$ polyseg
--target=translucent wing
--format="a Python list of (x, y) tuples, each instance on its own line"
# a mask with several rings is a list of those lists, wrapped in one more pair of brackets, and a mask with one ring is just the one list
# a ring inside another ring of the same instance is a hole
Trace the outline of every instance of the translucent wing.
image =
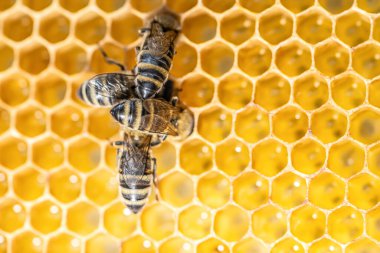
[(165, 119), (158, 115), (152, 114), (148, 115), (146, 115), (142, 116), (141, 121), (141, 127), (147, 131), (152, 132), (150, 133), (166, 134), (174, 136), (178, 136), (177, 129), (169, 121)]
[(131, 97), (131, 85), (133, 85), (133, 80), (132, 76), (126, 74), (120, 73), (106, 73), (100, 74), (95, 76), (87, 81), (81, 85), (86, 85), (93, 88), (95, 91), (96, 95), (106, 97), (124, 98), (125, 99)]
[(147, 99), (143, 101), (143, 103), (144, 109), (148, 111), (149, 113), (157, 115), (165, 119), (166, 120), (170, 120), (177, 117), (179, 113), (179, 109), (175, 107), (169, 103), (165, 101), (157, 99)]

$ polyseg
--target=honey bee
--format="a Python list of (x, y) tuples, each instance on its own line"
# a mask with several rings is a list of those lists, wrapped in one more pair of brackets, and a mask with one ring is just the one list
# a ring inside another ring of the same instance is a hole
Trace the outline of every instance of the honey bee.
[(137, 65), (134, 70), (136, 77), (135, 81), (136, 87), (136, 92), (139, 97), (143, 99), (147, 99), (153, 97), (162, 87), (162, 86), (168, 78), (170, 69), (172, 64), (173, 57), (175, 53), (174, 48), (174, 42), (179, 32), (179, 19), (172, 14), (164, 12), (155, 16), (149, 28), (144, 28), (139, 31), (144, 36), (142, 45), (140, 47), (136, 47), (137, 59)]
[(118, 162), (119, 182), (121, 189), (121, 193), (125, 205), (135, 214), (139, 212), (147, 202), (150, 191), (150, 187), (152, 182), (156, 185), (156, 162), (155, 158), (152, 158), (150, 154), (150, 149), (152, 136), (143, 134), (137, 135), (133, 135), (127, 132), (125, 132), (123, 141), (117, 141), (112, 143), (113, 146), (121, 146), (117, 152)]

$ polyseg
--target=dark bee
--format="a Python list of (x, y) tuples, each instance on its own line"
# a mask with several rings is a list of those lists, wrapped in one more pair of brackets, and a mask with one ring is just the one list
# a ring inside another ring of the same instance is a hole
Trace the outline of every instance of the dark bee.
[(130, 129), (141, 131), (145, 133), (152, 133), (177, 136), (178, 134), (176, 126), (172, 123), (176, 121), (179, 116), (179, 108), (178, 108), (163, 100), (155, 99), (147, 99), (145, 100), (133, 98), (132, 99), (126, 100), (114, 106), (111, 110), (111, 114), (114, 118), (116, 120), (124, 126)]
[(137, 54), (137, 65), (135, 69), (136, 79), (135, 78), (136, 88), (136, 92), (139, 97), (143, 99), (147, 99), (152, 97), (157, 93), (168, 78), (169, 72), (171, 67), (174, 54), (174, 42), (179, 32), (179, 21), (173, 14), (167, 13), (163, 13), (156, 15), (150, 25), (150, 28), (141, 29), (140, 32), (144, 37), (142, 46), (136, 48)]
[(115, 142), (112, 144), (115, 146), (123, 146), (118, 149), (118, 159), (119, 181), (121, 192), (125, 205), (135, 214), (139, 212), (147, 202), (150, 190), (151, 182), (155, 183), (156, 174), (156, 159), (151, 157), (150, 153), (151, 135), (133, 135), (129, 133), (124, 133), (124, 140)]

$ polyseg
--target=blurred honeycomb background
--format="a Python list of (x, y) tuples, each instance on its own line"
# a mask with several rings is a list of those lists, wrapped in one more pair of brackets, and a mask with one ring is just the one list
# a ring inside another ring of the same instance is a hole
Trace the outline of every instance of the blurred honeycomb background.
[[(15, 0), (0, 0), (0, 252), (27, 253), (151, 253), (155, 252), (202, 253), (380, 253), (380, 38), (380, 1), (375, 0)], [(120, 201), (116, 176), (116, 149), (109, 147), (109, 140), (118, 136), (119, 127), (110, 117), (107, 109), (89, 108), (75, 97), (76, 90), (83, 81), (97, 73), (117, 71), (115, 67), (105, 63), (95, 45), (100, 42), (111, 57), (123, 61), (131, 68), (135, 65), (134, 47), (140, 43), (137, 31), (148, 16), (164, 5), (180, 15), (183, 26), (171, 74), (181, 91), (180, 99), (194, 111), (197, 123), (193, 136), (181, 143), (169, 140), (153, 150), (158, 162), (160, 202), (156, 202), (153, 193), (148, 206), (138, 215), (131, 214)]]

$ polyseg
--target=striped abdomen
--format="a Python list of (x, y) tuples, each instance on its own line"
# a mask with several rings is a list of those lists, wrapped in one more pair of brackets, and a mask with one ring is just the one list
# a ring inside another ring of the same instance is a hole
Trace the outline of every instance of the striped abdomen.
[(119, 174), (119, 179), (121, 192), (123, 199), (124, 204), (135, 214), (139, 212), (143, 207), (147, 203), (152, 179), (152, 174), (145, 174), (141, 179), (137, 180), (133, 180), (134, 175), (125, 175)]
[(80, 99), (87, 104), (94, 106), (99, 106), (103, 107), (111, 106), (119, 101), (116, 97), (108, 96), (103, 96), (97, 93), (97, 89), (93, 86), (88, 85), (85, 83), (80, 86), (80, 87), (77, 94)]
[(169, 71), (171, 67), (174, 50), (174, 45), (172, 45), (166, 54), (158, 55), (152, 54), (152, 50), (143, 49), (139, 53), (137, 58), (136, 77), (135, 81), (137, 92), (140, 98), (145, 99), (149, 98), (155, 95), (161, 88), (164, 82), (168, 79)]

